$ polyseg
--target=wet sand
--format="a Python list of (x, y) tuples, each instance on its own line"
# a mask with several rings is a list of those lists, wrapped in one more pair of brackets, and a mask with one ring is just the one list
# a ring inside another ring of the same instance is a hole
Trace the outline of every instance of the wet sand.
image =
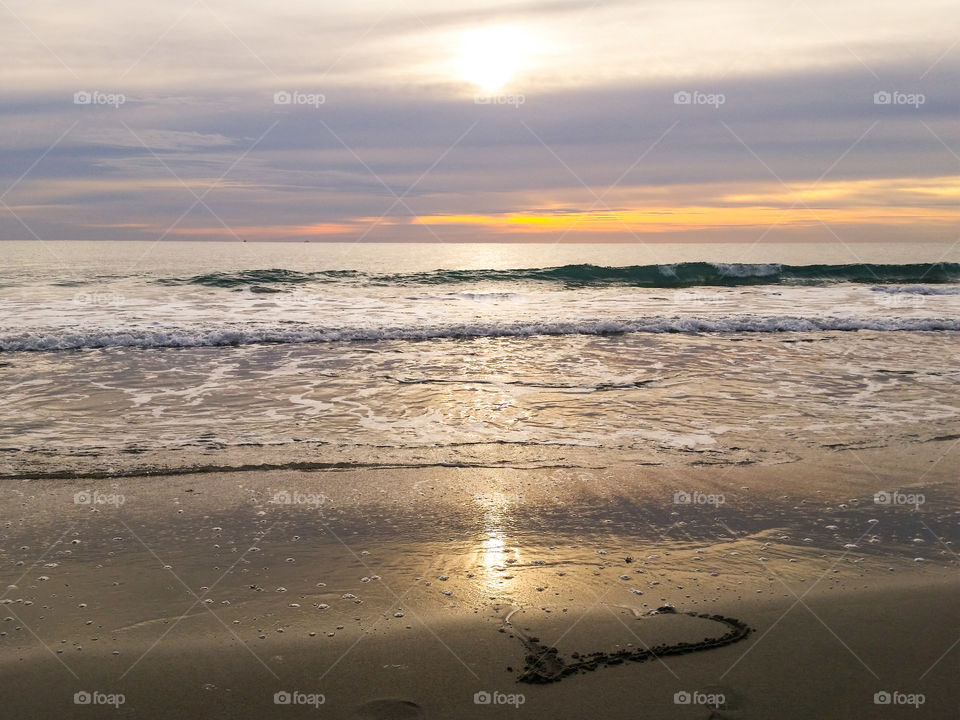
[[(0, 701), (9, 717), (333, 717), (337, 718), (628, 717), (674, 718), (955, 717), (960, 704), (956, 681), (960, 657), (960, 568), (955, 551), (960, 518), (954, 440), (888, 450), (840, 450), (818, 465), (806, 462), (767, 466), (562, 468), (551, 470), (431, 468), (331, 472), (250, 472), (95, 480), (7, 481), (0, 492), (3, 508)], [(876, 504), (874, 493), (900, 491), (891, 504)], [(76, 704), (74, 694), (90, 692), (91, 705)], [(876, 704), (875, 693), (891, 692), (891, 704)]]

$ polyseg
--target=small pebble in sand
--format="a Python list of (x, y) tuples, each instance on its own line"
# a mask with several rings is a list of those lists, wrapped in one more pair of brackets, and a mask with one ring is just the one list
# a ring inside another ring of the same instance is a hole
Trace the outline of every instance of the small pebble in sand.
[(351, 593), (343, 593), (345, 594), (341, 595), (341, 599), (356, 599), (357, 596)]
[(299, 608), (300, 606), (299, 604), (295, 603), (290, 603), (288, 606), (288, 607), (293, 608)]
[(625, 575), (619, 575), (619, 579), (624, 580), (629, 580), (631, 576), (623, 574)]
[(440, 592), (446, 596), (452, 596), (453, 592), (450, 590), (443, 590)]
[(329, 605), (325, 603), (321, 603), (316, 605), (317, 609), (324, 610), (329, 608)]
[(404, 617), (404, 613), (400, 612), (393, 613), (395, 618), (400, 618)]

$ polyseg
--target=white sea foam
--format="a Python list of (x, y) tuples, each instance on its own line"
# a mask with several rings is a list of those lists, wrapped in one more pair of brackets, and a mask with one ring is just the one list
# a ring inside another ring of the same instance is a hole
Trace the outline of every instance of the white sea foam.
[(165, 348), (245, 345), (266, 343), (277, 344), (358, 341), (417, 340), (448, 338), (510, 337), (574, 335), (596, 335), (618, 333), (760, 333), (869, 330), (885, 332), (906, 331), (960, 331), (960, 320), (951, 318), (923, 318), (907, 317), (885, 318), (768, 316), (743, 316), (719, 317), (649, 317), (637, 320), (504, 322), (401, 327), (314, 327), (306, 325), (291, 326), (281, 324), (220, 327), (172, 327), (161, 329), (99, 329), (20, 332), (0, 332), (0, 351), (50, 351), (118, 347)]

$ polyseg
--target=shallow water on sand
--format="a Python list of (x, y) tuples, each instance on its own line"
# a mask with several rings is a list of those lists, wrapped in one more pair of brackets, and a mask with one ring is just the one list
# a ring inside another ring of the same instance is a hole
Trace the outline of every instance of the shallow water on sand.
[(4, 357), (5, 402), (0, 410), (0, 470), (3, 474), (129, 474), (167, 470), (265, 465), (283, 467), (374, 465), (418, 466), (436, 464), (531, 466), (588, 466), (610, 462), (590, 455), (613, 450), (618, 462), (665, 464), (779, 463), (841, 447), (882, 447), (893, 442), (922, 442), (958, 434), (960, 406), (954, 391), (960, 366), (960, 346), (949, 333), (857, 333), (572, 336), (549, 338), (490, 338), (340, 345), (293, 345), (165, 350), (115, 349), (49, 354), (15, 353)]

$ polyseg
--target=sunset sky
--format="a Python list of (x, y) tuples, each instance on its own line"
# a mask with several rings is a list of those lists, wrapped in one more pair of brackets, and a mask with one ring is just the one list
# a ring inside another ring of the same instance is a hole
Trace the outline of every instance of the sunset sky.
[(954, 0), (836, 2), (828, 1), (543, 0), (526, 2), (411, 0), (346, 3), (321, 1), (175, 0), (166, 3), (57, 0), (0, 0), (0, 239), (48, 239), (619, 242), (628, 241), (956, 241), (960, 233), (960, 5)]

